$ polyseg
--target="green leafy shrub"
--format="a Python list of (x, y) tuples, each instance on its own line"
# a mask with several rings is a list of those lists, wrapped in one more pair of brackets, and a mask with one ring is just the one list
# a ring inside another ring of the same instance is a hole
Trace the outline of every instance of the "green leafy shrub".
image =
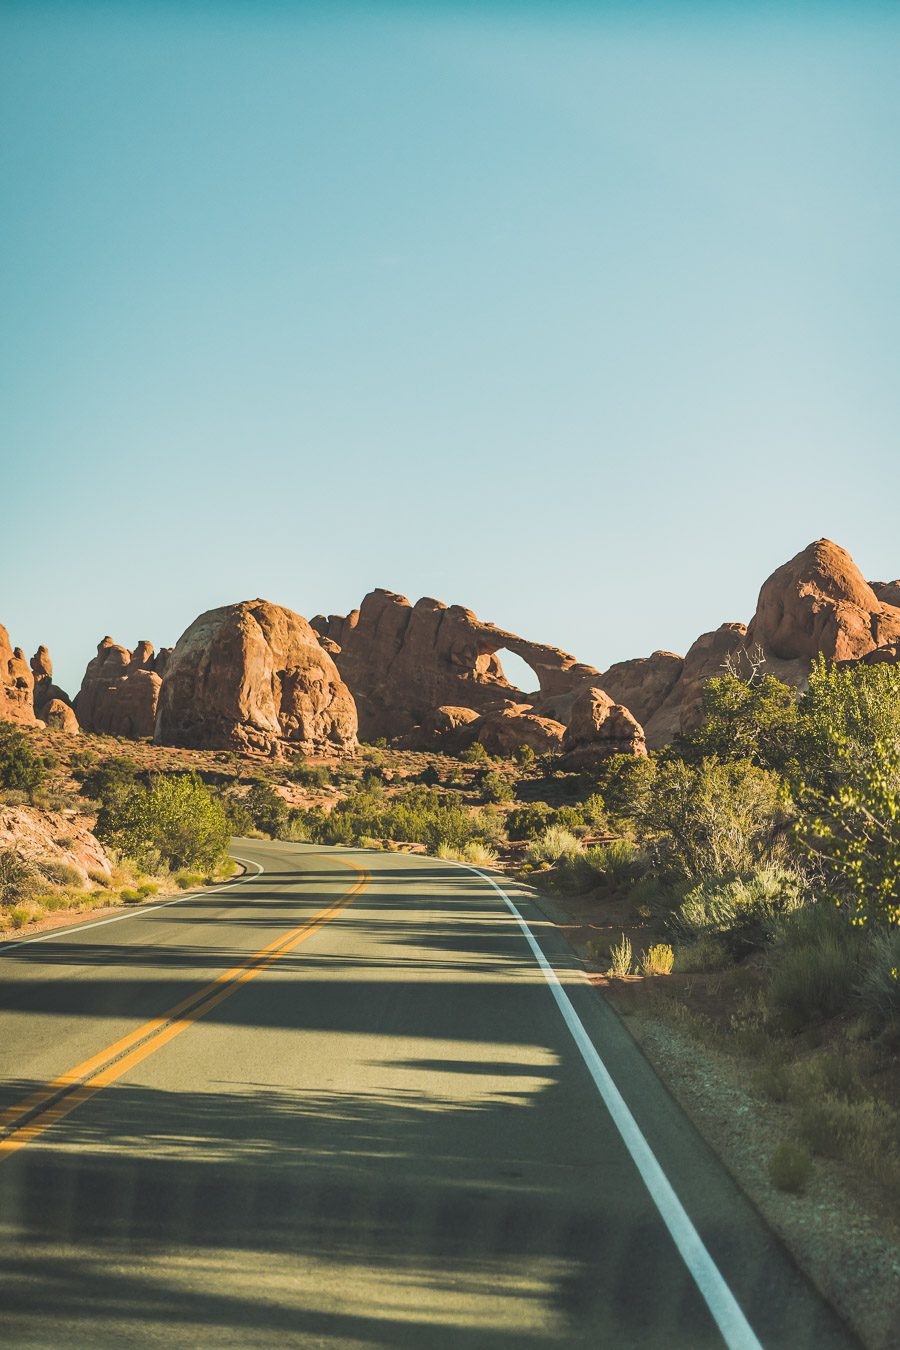
[(497, 803), (510, 800), (514, 793), (514, 784), (508, 777), (495, 771), (487, 771), (483, 775), (479, 785), (479, 791), (484, 801), (490, 803)]
[(486, 749), (479, 741), (475, 741), (472, 745), (460, 753), (459, 758), (462, 762), (472, 764), (485, 764), (490, 762), (490, 757)]
[(43, 860), (38, 863), (39, 870), (47, 881), (54, 885), (63, 886), (80, 886), (82, 882), (82, 875), (79, 869), (66, 863), (54, 860)]
[(196, 775), (170, 775), (156, 777), (148, 787), (134, 785), (122, 795), (103, 802), (98, 817), (96, 834), (150, 871), (151, 855), (171, 869), (214, 866), (223, 855), (231, 830), (222, 804)]
[(203, 876), (201, 873), (189, 871), (179, 871), (175, 877), (175, 882), (180, 889), (187, 890), (197, 888), (203, 881)]
[(20, 929), (30, 922), (34, 916), (34, 911), (22, 907), (16, 907), (9, 911), (8, 916), (8, 922), (11, 927), (16, 930)]
[(639, 828), (657, 870), (690, 881), (718, 875), (749, 873), (764, 856), (771, 855), (784, 822), (778, 775), (744, 760), (726, 763), (706, 759), (696, 766), (675, 759), (660, 764), (639, 815)]
[(91, 763), (83, 770), (79, 770), (75, 775), (80, 781), (82, 793), (93, 801), (112, 804), (121, 798), (141, 781), (141, 772), (139, 766), (133, 761), (125, 757), (109, 757), (97, 763)]
[(516, 763), (526, 772), (532, 769), (536, 762), (536, 756), (535, 752), (531, 746), (526, 744), (522, 744), (516, 750), (513, 757)]
[(812, 1173), (812, 1162), (807, 1151), (799, 1145), (790, 1141), (786, 1141), (778, 1146), (769, 1158), (768, 1169), (770, 1179), (777, 1188), (788, 1193), (799, 1194), (805, 1190)]
[(45, 763), (33, 752), (25, 734), (11, 723), (0, 721), (0, 788), (23, 792), (30, 801), (42, 785), (46, 776)]
[(252, 785), (248, 792), (242, 800), (243, 807), (252, 821), (254, 828), (273, 838), (279, 838), (289, 822), (289, 809), (285, 800), (269, 784), (259, 781)]
[(120, 892), (120, 897), (123, 903), (130, 904), (139, 902), (142, 898), (138, 889), (126, 888)]
[(798, 710), (799, 692), (768, 674), (757, 680), (745, 681), (729, 672), (705, 681), (702, 692), (704, 717), (700, 727), (689, 735), (675, 739), (674, 751), (683, 758), (696, 763), (710, 757), (726, 760), (747, 760), (761, 767), (782, 772), (791, 762), (796, 752), (799, 717)]
[(656, 759), (627, 755), (614, 755), (605, 759), (592, 772), (596, 793), (601, 796), (608, 817), (621, 824), (637, 819), (641, 816), (647, 804), (657, 770)]
[(332, 776), (330, 771), (325, 765), (312, 765), (301, 762), (295, 762), (290, 768), (289, 777), (298, 784), (308, 788), (324, 788), (332, 782)]
[(531, 840), (540, 836), (552, 821), (554, 813), (552, 808), (545, 802), (536, 802), (516, 806), (506, 813), (505, 826), (509, 839), (515, 841)]

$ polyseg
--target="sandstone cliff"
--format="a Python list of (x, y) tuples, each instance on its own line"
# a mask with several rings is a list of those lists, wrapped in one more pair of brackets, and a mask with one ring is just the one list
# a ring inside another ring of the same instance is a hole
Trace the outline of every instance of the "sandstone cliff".
[(80, 725), (87, 731), (136, 738), (153, 736), (160, 688), (168, 652), (165, 648), (156, 656), (149, 641), (140, 641), (133, 652), (115, 642), (107, 635), (98, 646), (97, 653), (87, 666), (80, 690), (74, 701), (74, 709)]

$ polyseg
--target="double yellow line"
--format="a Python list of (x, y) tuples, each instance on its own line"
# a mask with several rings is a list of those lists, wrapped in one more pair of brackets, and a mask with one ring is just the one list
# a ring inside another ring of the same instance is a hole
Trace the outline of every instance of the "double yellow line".
[(0, 1114), (0, 1162), (74, 1110), (83, 1102), (186, 1030), (207, 1013), (327, 923), (365, 889), (371, 878), (366, 870), (354, 863), (339, 859), (359, 874), (355, 883), (349, 890), (303, 924), (291, 930), (193, 993), (158, 1017), (146, 1023), (42, 1087)]

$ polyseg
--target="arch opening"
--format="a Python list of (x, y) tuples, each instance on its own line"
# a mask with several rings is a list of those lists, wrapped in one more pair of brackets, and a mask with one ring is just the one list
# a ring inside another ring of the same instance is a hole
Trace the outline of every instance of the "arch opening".
[(529, 703), (535, 703), (540, 698), (540, 681), (535, 671), (524, 659), (515, 653), (505, 648), (500, 648), (494, 654), (496, 659), (499, 663), (505, 677), (509, 683), (526, 695)]

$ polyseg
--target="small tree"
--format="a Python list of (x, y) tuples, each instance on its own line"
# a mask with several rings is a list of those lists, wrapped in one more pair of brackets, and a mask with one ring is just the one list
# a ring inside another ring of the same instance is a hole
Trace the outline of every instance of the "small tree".
[(289, 814), (287, 803), (269, 784), (262, 782), (255, 782), (243, 800), (243, 807), (250, 817), (255, 828), (273, 837), (277, 837), (288, 824)]
[(795, 753), (798, 725), (798, 691), (769, 675), (755, 674), (751, 681), (743, 680), (730, 671), (705, 681), (702, 692), (704, 720), (697, 730), (676, 740), (674, 752), (695, 763), (713, 755), (722, 760), (747, 759), (762, 767), (783, 772)]
[(214, 866), (223, 855), (230, 835), (230, 827), (222, 804), (195, 774), (158, 776), (146, 787), (137, 785), (104, 803), (99, 813), (96, 830), (98, 836), (141, 864), (148, 865), (157, 857), (170, 868)]
[(0, 788), (25, 792), (30, 800), (43, 783), (46, 771), (44, 763), (32, 750), (25, 735), (12, 723), (0, 720)]

